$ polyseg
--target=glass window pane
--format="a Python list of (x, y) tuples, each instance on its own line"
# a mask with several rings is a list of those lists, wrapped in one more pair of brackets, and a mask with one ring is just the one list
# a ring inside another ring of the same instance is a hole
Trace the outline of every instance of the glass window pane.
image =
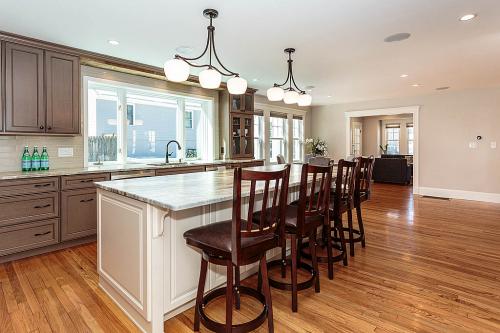
[(198, 158), (200, 157), (198, 136), (201, 131), (201, 118), (203, 110), (201, 103), (191, 102), (193, 103), (186, 103), (185, 108), (185, 116), (190, 115), (185, 120), (184, 141), (185, 151), (185, 158)]
[(88, 99), (88, 162), (107, 161), (118, 161), (117, 153), (118, 131), (118, 100), (117, 93), (113, 91), (109, 91), (94, 89), (89, 89)]
[[(134, 121), (132, 125), (129, 124), (127, 130), (127, 156), (129, 159), (164, 158), (166, 145), (168, 141), (177, 139), (177, 106), (175, 100), (166, 100), (161, 101), (155, 100), (148, 101), (147, 97), (141, 97), (141, 100), (134, 100)], [(178, 151), (175, 146), (175, 149), (171, 149), (172, 154), (171, 158), (178, 158)], [(127, 104), (132, 104), (129, 100)]]

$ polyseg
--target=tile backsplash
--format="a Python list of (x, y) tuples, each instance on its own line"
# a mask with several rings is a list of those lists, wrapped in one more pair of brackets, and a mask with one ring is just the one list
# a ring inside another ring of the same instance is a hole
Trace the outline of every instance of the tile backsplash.
[[(45, 145), (48, 151), (50, 164), (50, 168), (57, 169), (64, 168), (83, 167), (84, 163), (84, 141), (83, 136), (66, 137), (30, 136), (0, 136), (0, 172), (11, 171), (16, 171), (20, 170), (21, 158), (25, 145), (28, 145), (32, 154), (34, 144), (38, 146), (41, 154), (41, 147)], [(58, 148), (73, 148), (73, 157), (58, 157)]]

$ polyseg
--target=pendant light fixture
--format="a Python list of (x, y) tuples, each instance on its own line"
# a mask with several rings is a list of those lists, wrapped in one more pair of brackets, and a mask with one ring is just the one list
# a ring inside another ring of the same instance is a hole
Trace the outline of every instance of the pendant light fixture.
[[(306, 93), (306, 91), (300, 89), (295, 82), (293, 75), (292, 65), (293, 61), (291, 58), (292, 53), (296, 52), (294, 48), (287, 48), (283, 51), (288, 54), (288, 74), (286, 79), (283, 84), (277, 84), (275, 83), (273, 87), (267, 90), (267, 96), (270, 101), (279, 101), (283, 100), (287, 104), (292, 104), (296, 103), (300, 106), (307, 106), (311, 105), (312, 101), (312, 96)], [(288, 84), (288, 87), (285, 86)]]
[[(214, 9), (205, 9), (202, 14), (210, 20), (210, 24), (207, 28), (208, 34), (206, 45), (204, 50), (201, 55), (193, 58), (189, 58), (176, 54), (174, 58), (165, 62), (164, 69), (167, 79), (174, 82), (182, 82), (187, 80), (189, 76), (189, 66), (200, 68), (207, 68), (199, 73), (199, 82), (203, 88), (211, 89), (215, 89), (219, 87), (222, 80), (222, 76), (227, 76), (231, 77), (227, 82), (227, 87), (230, 94), (237, 95), (244, 94), (247, 89), (247, 81), (239, 76), (239, 74), (228, 69), (222, 64), (216, 52), (214, 38), (214, 34), (215, 28), (212, 24), (212, 20), (218, 16), (218, 11)], [(201, 65), (194, 64), (192, 61), (200, 60), (208, 51), (209, 57), (209, 63)], [(211, 63), (214, 58), (220, 66), (219, 69)]]

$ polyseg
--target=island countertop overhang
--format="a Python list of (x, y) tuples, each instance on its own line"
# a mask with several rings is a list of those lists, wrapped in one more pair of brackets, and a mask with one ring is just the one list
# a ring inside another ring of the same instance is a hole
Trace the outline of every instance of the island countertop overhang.
[[(234, 170), (224, 170), (199, 173), (193, 173), (141, 178), (110, 181), (95, 183), (98, 188), (152, 205), (159, 208), (177, 211), (232, 200), (233, 196), (233, 184)], [(298, 186), (300, 182), (301, 165), (292, 165), (290, 175), (289, 186)], [(272, 166), (253, 167), (249, 169), (267, 171), (282, 169), (285, 165), (270, 165)], [(242, 187), (242, 196), (248, 196), (250, 192), (250, 185), (245, 183)], [(257, 193), (264, 189), (257, 186)]]

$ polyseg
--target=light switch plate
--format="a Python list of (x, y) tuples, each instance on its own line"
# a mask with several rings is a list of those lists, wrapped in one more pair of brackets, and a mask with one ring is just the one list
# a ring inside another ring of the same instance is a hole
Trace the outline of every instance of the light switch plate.
[(71, 147), (65, 147), (61, 148), (58, 148), (58, 157), (73, 157), (73, 148)]
[(490, 141), (490, 145), (491, 149), (496, 149), (497, 145), (497, 142), (496, 141), (492, 141), (491, 143)]

